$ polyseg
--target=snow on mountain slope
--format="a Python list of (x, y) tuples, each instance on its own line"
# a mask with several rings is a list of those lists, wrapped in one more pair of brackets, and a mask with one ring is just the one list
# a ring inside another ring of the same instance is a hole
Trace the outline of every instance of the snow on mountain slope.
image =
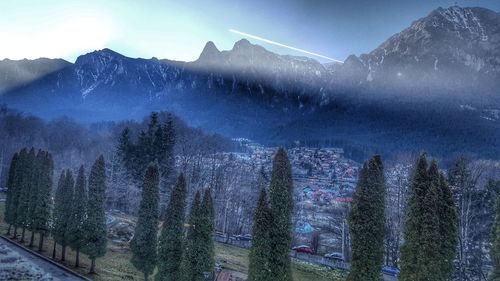
[[(130, 58), (108, 49), (93, 52), (80, 56), (73, 65), (63, 61), (51, 67), (52, 62), (37, 62), (51, 69), (42, 74), (49, 77), (40, 81), (25, 79), (34, 83), (8, 94), (13, 98), (21, 90), (23, 98), (48, 92), (52, 95), (79, 97), (83, 100), (115, 99), (119, 102), (130, 100), (148, 102), (168, 95), (181, 95), (186, 92), (195, 92), (199, 94), (213, 93), (226, 95), (237, 94), (245, 98), (249, 97), (260, 98), (273, 106), (290, 99), (300, 108), (308, 104), (328, 105), (345, 88), (359, 92), (370, 89), (382, 94), (389, 91), (423, 96), (422, 93), (431, 93), (438, 96), (458, 97), (463, 92), (484, 96), (498, 98), (497, 89), (500, 84), (500, 14), (487, 9), (452, 7), (435, 9), (427, 16), (412, 23), (410, 27), (391, 37), (370, 53), (359, 56), (350, 55), (343, 64), (327, 64), (323, 65), (311, 58), (280, 55), (271, 52), (244, 39), (236, 42), (231, 50), (219, 51), (213, 42), (208, 42), (198, 60), (191, 62), (178, 62), (166, 60)], [(10, 79), (22, 63), (6, 64), (0, 61), (0, 79)]]
[[(500, 78), (500, 14), (484, 8), (464, 8), (456, 6), (446, 8), (438, 8), (425, 17), (413, 22), (411, 26), (388, 39), (377, 48), (368, 54), (362, 55), (358, 58), (362, 68), (357, 61), (354, 65), (347, 63), (340, 71), (341, 77), (359, 79), (359, 83), (377, 84), (381, 85), (419, 87), (423, 82), (430, 87), (453, 89), (465, 88), (469, 89), (474, 87), (487, 91), (494, 88)], [(357, 72), (357, 77), (348, 72)], [(487, 89), (482, 89), (487, 86), (492, 86)]]

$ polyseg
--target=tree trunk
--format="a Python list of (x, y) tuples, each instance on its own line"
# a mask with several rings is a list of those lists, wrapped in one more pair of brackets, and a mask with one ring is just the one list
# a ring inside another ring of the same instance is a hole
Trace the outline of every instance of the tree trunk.
[(56, 241), (54, 240), (53, 244), (53, 248), (52, 259), (55, 260), (56, 256)]
[(63, 247), (62, 245), (61, 260), (61, 261), (65, 261), (66, 248), (65, 244)]
[(32, 248), (34, 243), (34, 239), (35, 233), (33, 232), (32, 231), (31, 235), (29, 247)]
[(91, 265), (90, 269), (89, 274), (95, 274), (95, 258), (92, 258), (91, 261)]
[(14, 233), (12, 238), (15, 239), (17, 238), (17, 228), (18, 227), (14, 226)]
[(6, 234), (6, 235), (10, 235), (11, 230), (11, 226), (13, 225), (9, 224), (8, 230)]
[(24, 241), (25, 233), (25, 229), (23, 226), (22, 231), (20, 243), (23, 243)]
[(147, 281), (148, 281), (148, 274), (146, 273), (144, 273), (144, 280)]
[(79, 266), (79, 251), (77, 248), (76, 252), (75, 265), (76, 268), (80, 267)]
[(42, 252), (43, 251), (44, 235), (45, 234), (41, 233), (39, 235), (39, 243), (38, 252)]

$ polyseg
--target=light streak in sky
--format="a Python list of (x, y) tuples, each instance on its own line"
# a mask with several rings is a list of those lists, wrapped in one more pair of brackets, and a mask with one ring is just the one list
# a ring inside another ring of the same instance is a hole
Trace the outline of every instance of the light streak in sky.
[(254, 35), (253, 35), (236, 30), (233, 29), (229, 29), (228, 31), (242, 36), (257, 40), (274, 45), (290, 49), (296, 51), (315, 56), (329, 60), (336, 62), (342, 63), (344, 62), (336, 59), (335, 59), (309, 51), (297, 48), (287, 45), (280, 43), (267, 39)]

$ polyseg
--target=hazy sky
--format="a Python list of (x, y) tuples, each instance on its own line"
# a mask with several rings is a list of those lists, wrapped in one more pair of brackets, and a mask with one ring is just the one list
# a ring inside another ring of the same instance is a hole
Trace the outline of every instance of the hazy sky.
[[(456, 3), (462, 6), (482, 6), (500, 12), (500, 0), (378, 0), (323, 0), (280, 0), (276, 1), (268, 0), (239, 1), (233, 0), (185, 0), (179, 1), (161, 0), (124, 0), (106, 1), (88, 0), (84, 1), (54, 0), (43, 1), (35, 0), (0, 0), (0, 59), (7, 58), (13, 59), (47, 57), (52, 58), (60, 57), (73, 62), (78, 55), (106, 47), (131, 57), (154, 57), (181, 60), (196, 60), (207, 41), (211, 40), (221, 49), (228, 49), (243, 36), (227, 31), (233, 29), (332, 58), (343, 60), (349, 55), (369, 52), (393, 34), (410, 25), (412, 21), (424, 16), (439, 6), (447, 7)], [(260, 44), (268, 49), (282, 54), (303, 55), (299, 52), (250, 39), (251, 42)]]

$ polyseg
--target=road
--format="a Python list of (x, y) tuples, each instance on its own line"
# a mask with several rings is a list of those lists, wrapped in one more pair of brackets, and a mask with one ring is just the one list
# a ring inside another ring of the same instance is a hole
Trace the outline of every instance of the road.
[(398, 281), (397, 277), (392, 276), (388, 275), (385, 275), (384, 273), (383, 278), (384, 276), (384, 281)]
[[(0, 279), (7, 278), (12, 278), (21, 280), (30, 280), (75, 281), (88, 281), (90, 280), (71, 271), (56, 263), (9, 240), (1, 236), (0, 237)], [(15, 271), (15, 275), (7, 275)]]

